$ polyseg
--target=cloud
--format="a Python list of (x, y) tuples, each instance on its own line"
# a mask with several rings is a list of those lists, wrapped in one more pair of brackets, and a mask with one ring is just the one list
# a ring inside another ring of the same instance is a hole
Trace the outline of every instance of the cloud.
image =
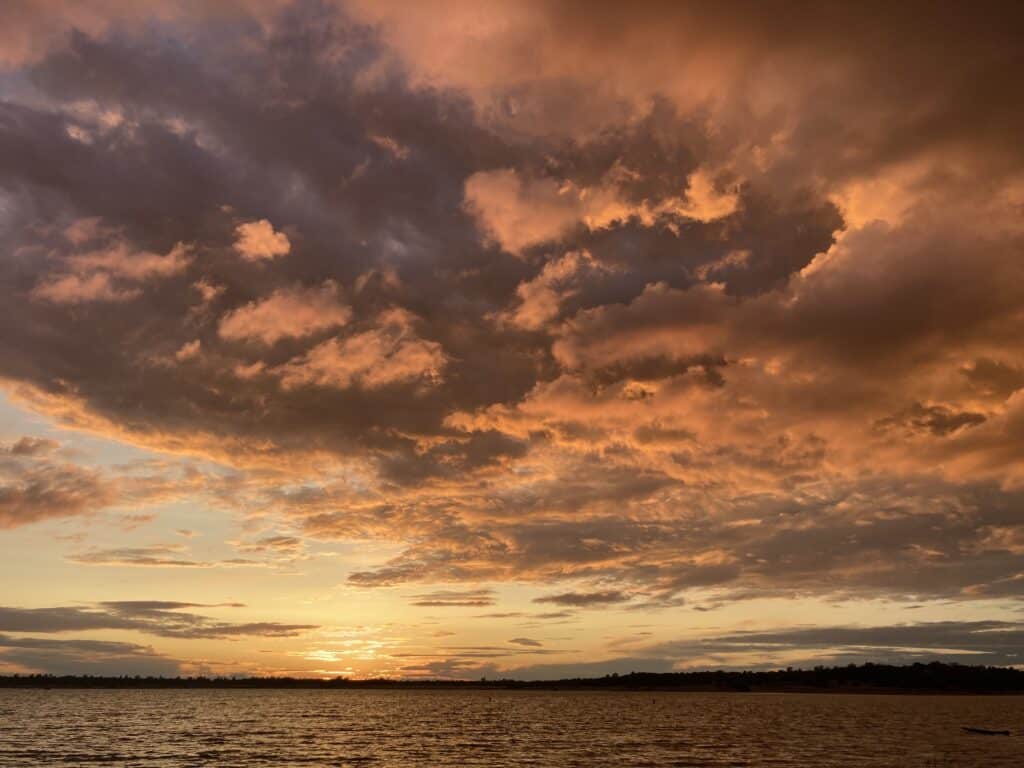
[(867, 662), (903, 664), (940, 660), (950, 663), (994, 665), (1018, 665), (1024, 650), (1021, 623), (1013, 621), (983, 620), (967, 621), (928, 622), (882, 626), (829, 626), (786, 628), (704, 635), (683, 640), (654, 643), (629, 642), (629, 654), (598, 660), (502, 666), (486, 661), (487, 655), (468, 653), (407, 669), (453, 678), (472, 679), (480, 677), (540, 680), (587, 678), (636, 672), (665, 672), (712, 669), (777, 669), (789, 666), (808, 668), (818, 665), (858, 664)]
[(542, 647), (543, 644), (538, 641), (528, 638), (514, 638), (507, 641), (511, 644), (527, 647)]
[(185, 466), (168, 463), (98, 467), (61, 460), (70, 452), (58, 451), (60, 444), (50, 439), (23, 437), (9, 446), (0, 446), (0, 528), (11, 528), (56, 519), (90, 516), (109, 511), (132, 509), (135, 521), (153, 519), (143, 511), (147, 506), (184, 497), (202, 490), (202, 477)]
[(133, 251), (123, 242), (119, 242), (104, 250), (75, 254), (66, 258), (65, 263), (68, 269), (76, 274), (99, 272), (114, 277), (136, 282), (180, 274), (188, 264), (189, 247), (182, 243), (178, 243), (165, 255)]
[(92, 640), (57, 640), (46, 638), (22, 638), (0, 635), (0, 664), (14, 666), (15, 670), (61, 675), (121, 676), (126, 675), (157, 676), (177, 676), (182, 672), (179, 661), (157, 654), (152, 648), (132, 643)]
[[(4, 62), (18, 86), (0, 107), (0, 382), (12, 401), (70, 429), (219, 465), (217, 478), (64, 465), (61, 452), (27, 444), (0, 452), (0, 526), (185, 499), (260, 520), (235, 546), (264, 560), (295, 558), (311, 540), (379, 543), (344, 576), (346, 586), (524, 584), (557, 605), (710, 606), (760, 595), (1013, 601), (1021, 595), (1020, 487), (1024, 486), (1024, 379), (1021, 109), (1008, 97), (1022, 56), (1011, 11), (900, 5), (868, 18), (856, 4), (781, 15), (770, 5), (625, 7), (594, 3), (452, 4), (444, 16), (400, 2), (329, 4), (235, 4), (217, 11), (182, 2), (143, 11), (125, 4), (20, 7), (0, 24)], [(254, 563), (193, 557), (186, 549), (129, 543), (75, 551), (79, 563), (221, 568)]]
[(510, 252), (517, 253), (529, 246), (557, 239), (581, 218), (578, 195), (572, 188), (560, 188), (556, 180), (522, 180), (514, 169), (479, 172), (466, 181), (465, 204), (480, 221), (483, 228), (497, 243)]
[(1018, 622), (993, 620), (931, 622), (884, 626), (830, 626), (742, 632), (685, 641), (656, 644), (645, 649), (649, 654), (680, 659), (688, 666), (696, 666), (708, 658), (717, 658), (728, 666), (742, 666), (755, 656), (778, 660), (761, 662), (766, 666), (788, 666), (784, 659), (796, 656), (801, 660), (793, 666), (808, 666), (812, 663), (862, 663), (866, 661), (901, 663), (939, 659), (954, 663), (993, 665), (1017, 665), (1024, 654), (1024, 627)]
[(415, 595), (410, 605), (421, 607), (478, 607), (489, 606), (495, 603), (493, 590), (487, 589), (475, 589), (471, 590), (443, 590)]
[(601, 268), (595, 266), (590, 254), (585, 252), (569, 252), (562, 257), (549, 261), (537, 276), (530, 280), (522, 282), (516, 289), (518, 305), (498, 316), (499, 320), (506, 322), (527, 330), (537, 330), (542, 328), (559, 315), (563, 302), (574, 294), (576, 290), (574, 285), (579, 279), (580, 273), (587, 270)]
[(112, 283), (110, 276), (104, 273), (96, 273), (85, 277), (72, 274), (54, 277), (38, 285), (33, 292), (34, 297), (60, 304), (75, 304), (96, 301), (129, 301), (139, 297), (142, 291), (135, 288), (116, 288)]
[(538, 603), (550, 603), (570, 607), (585, 607), (626, 602), (630, 600), (631, 596), (616, 590), (607, 590), (591, 592), (568, 592), (543, 596), (533, 599)]
[(134, 625), (129, 619), (115, 616), (104, 612), (72, 607), (65, 607), (45, 609), (27, 609), (4, 607), (0, 609), (0, 626), (4, 632), (19, 632), (42, 633), (72, 631), (82, 631), (96, 629), (115, 629), (130, 628)]
[(306, 386), (332, 387), (344, 389), (354, 386), (369, 389), (375, 389), (414, 380), (430, 384), (438, 380), (446, 359), (439, 343), (418, 338), (414, 329), (415, 318), (402, 309), (389, 309), (377, 317), (375, 328), (340, 339), (330, 339), (318, 345), (305, 354), (274, 370), (280, 377), (282, 386), (287, 389)]
[(265, 219), (239, 224), (235, 229), (236, 239), (233, 246), (234, 250), (247, 261), (271, 260), (277, 257), (287, 255), (291, 250), (291, 244), (287, 235), (282, 232), (275, 231), (271, 223)]
[(568, 179), (540, 178), (522, 178), (515, 169), (478, 172), (466, 181), (465, 206), (478, 220), (483, 231), (505, 250), (517, 254), (528, 248), (568, 236), (573, 228), (581, 226), (593, 230), (602, 230), (634, 219), (649, 228), (660, 220), (683, 218), (706, 222), (725, 217), (736, 211), (740, 199), (735, 194), (718, 191), (706, 170), (698, 168), (685, 183), (689, 188), (684, 196), (670, 196), (653, 203), (645, 199), (638, 203), (630, 201), (620, 188), (620, 181), (635, 179), (635, 172), (624, 166), (614, 164), (596, 186), (580, 187)]
[(113, 485), (97, 472), (69, 465), (43, 466), (25, 469), (5, 478), (0, 473), (0, 528), (11, 528), (48, 519), (87, 515), (114, 504), (117, 498)]
[(182, 345), (175, 353), (175, 358), (179, 363), (187, 360), (194, 359), (200, 354), (201, 346), (201, 341), (197, 339)]
[(240, 558), (221, 560), (196, 560), (187, 555), (185, 547), (177, 545), (152, 545), (139, 547), (125, 547), (105, 549), (93, 549), (69, 555), (67, 559), (71, 562), (83, 565), (105, 566), (206, 568), (227, 567), (262, 566), (262, 562)]
[(77, 304), (98, 301), (130, 301), (142, 295), (141, 283), (177, 275), (184, 271), (190, 260), (190, 247), (179, 242), (165, 255), (135, 250), (122, 240), (115, 239), (103, 249), (68, 255), (63, 259), (61, 272), (49, 274), (32, 291), (33, 297), (58, 304)]
[(268, 552), (289, 555), (298, 555), (304, 547), (304, 541), (296, 536), (276, 535), (261, 538), (249, 543), (237, 544), (236, 548), (241, 552)]
[(1004, 362), (993, 360), (989, 358), (980, 358), (963, 366), (961, 371), (971, 384), (991, 396), (1002, 396), (1006, 397), (1024, 386), (1024, 371)]
[(284, 338), (301, 338), (328, 329), (345, 325), (351, 317), (351, 309), (339, 301), (339, 288), (333, 281), (328, 281), (318, 288), (303, 288), (279, 289), (265, 299), (245, 305), (228, 313), (219, 321), (218, 333), (223, 339), (234, 341), (250, 340), (270, 345)]
[(198, 608), (212, 609), (227, 608), (235, 609), (246, 607), (236, 603), (220, 605), (173, 601), (106, 601), (88, 607), (22, 608), (0, 607), (0, 632), (29, 633), (62, 633), (104, 629), (133, 630), (158, 637), (196, 639), (220, 639), (243, 636), (264, 637), (295, 637), (319, 627), (313, 625), (270, 622), (228, 622), (189, 612), (183, 609)]
[(11, 456), (28, 457), (46, 455), (56, 450), (61, 445), (58, 442), (47, 438), (38, 438), (30, 436), (23, 436), (5, 449)]
[(875, 426), (883, 431), (900, 425), (909, 430), (926, 430), (937, 436), (944, 436), (961, 429), (979, 425), (987, 420), (983, 414), (971, 412), (956, 412), (942, 405), (934, 405), (926, 406), (920, 403), (915, 403), (903, 411), (875, 422)]

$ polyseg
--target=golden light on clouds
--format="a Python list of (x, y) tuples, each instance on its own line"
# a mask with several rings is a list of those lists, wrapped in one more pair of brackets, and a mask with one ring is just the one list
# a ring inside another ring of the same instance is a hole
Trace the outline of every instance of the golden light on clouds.
[(217, 7), (61, 0), (0, 10), (0, 253), (0, 580), (13, 585), (0, 608), (0, 670), (442, 677), (551, 677), (618, 670), (934, 657), (1018, 664), (1024, 565), (1024, 111), (1014, 77), (1023, 61), (1010, 10), (906, 4), (880, 10), (851, 5), (523, 2), (371, 3), (244, 0)]

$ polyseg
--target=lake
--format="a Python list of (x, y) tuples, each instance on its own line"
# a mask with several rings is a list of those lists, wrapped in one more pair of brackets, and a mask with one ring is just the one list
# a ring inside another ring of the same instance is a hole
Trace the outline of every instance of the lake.
[[(0, 766), (230, 766), (539, 766), (770, 766), (779, 767), (880, 766), (958, 768), (1024, 765), (1024, 718), (1024, 697), (785, 694), (397, 690), (325, 691), (291, 690), (0, 690)], [(1013, 736), (977, 736), (960, 731), (962, 725), (1011, 730)]]

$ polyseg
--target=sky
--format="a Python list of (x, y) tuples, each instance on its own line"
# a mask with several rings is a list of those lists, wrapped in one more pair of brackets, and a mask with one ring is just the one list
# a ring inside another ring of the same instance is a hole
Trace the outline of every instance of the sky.
[(195, 0), (16, 0), (0, 6), (0, 673), (554, 678), (620, 672), (933, 660), (1024, 666), (1024, 107), (1019, 5), (1005, 3), (694, 2)]

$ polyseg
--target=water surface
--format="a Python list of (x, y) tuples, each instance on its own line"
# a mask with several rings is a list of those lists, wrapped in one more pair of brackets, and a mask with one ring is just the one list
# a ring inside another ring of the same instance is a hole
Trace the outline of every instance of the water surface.
[[(1024, 697), (826, 695), (822, 694), (643, 693), (507, 691), (101, 690), (0, 690), (0, 766), (140, 766), (165, 768), (187, 766), (442, 766), (479, 767), (538, 766), (763, 766), (811, 768), (838, 766), (885, 766), (941, 768), (1024, 766), (1024, 709)], [(960, 731), (963, 725), (1012, 730), (1011, 737), (973, 736)]]

